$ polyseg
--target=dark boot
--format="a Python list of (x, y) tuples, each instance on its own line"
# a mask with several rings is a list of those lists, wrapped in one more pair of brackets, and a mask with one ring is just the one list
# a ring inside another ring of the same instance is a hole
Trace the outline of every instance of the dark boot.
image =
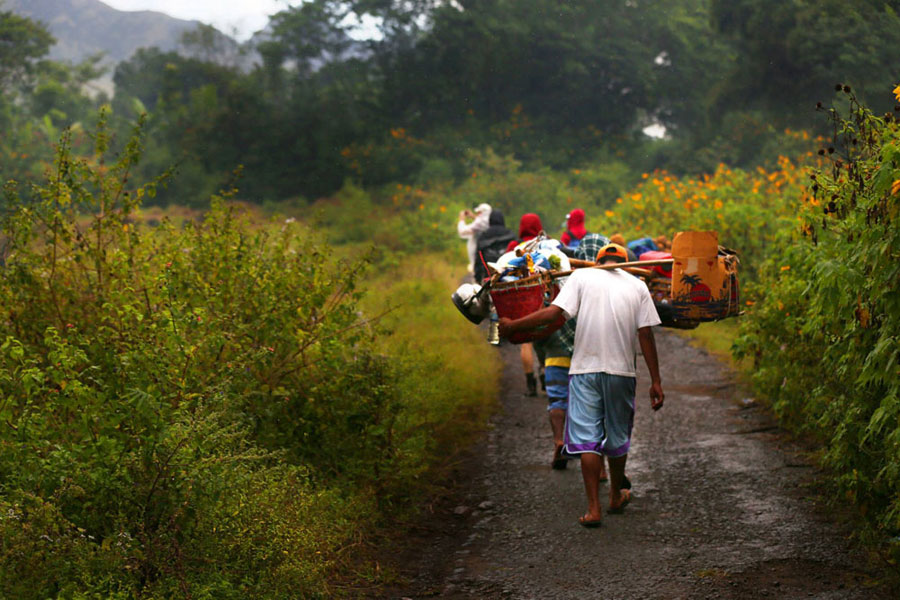
[(546, 388), (545, 373), (542, 371), (539, 376), (541, 387), (542, 392), (546, 392)]
[(537, 382), (535, 377), (533, 373), (526, 373), (527, 395), (532, 397), (537, 395)]

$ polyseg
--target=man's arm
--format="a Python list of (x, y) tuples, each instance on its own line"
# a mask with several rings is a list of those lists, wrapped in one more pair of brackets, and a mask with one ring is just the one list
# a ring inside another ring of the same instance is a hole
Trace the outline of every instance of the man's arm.
[(663, 406), (664, 398), (664, 393), (661, 384), (658, 362), (657, 350), (653, 333), (651, 327), (643, 327), (638, 329), (638, 334), (639, 344), (646, 363), (651, 376), (650, 398), (653, 410), (657, 410)]
[(514, 320), (507, 318), (500, 318), (499, 323), (499, 333), (501, 337), (508, 337), (512, 334), (520, 331), (533, 329), (551, 323), (564, 313), (561, 308), (554, 303), (524, 317)]
[(472, 223), (467, 223), (466, 219), (475, 216), (468, 210), (464, 210), (459, 213), (458, 223), (457, 227), (459, 236), (464, 239), (471, 237), (475, 234), (473, 227), (474, 222)]

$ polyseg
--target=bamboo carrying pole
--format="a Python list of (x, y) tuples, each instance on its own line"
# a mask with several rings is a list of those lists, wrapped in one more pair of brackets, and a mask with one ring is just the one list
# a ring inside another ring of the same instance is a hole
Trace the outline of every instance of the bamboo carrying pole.
[[(655, 274), (652, 270), (641, 268), (646, 266), (669, 265), (673, 264), (673, 259), (665, 259), (642, 261), (634, 261), (622, 263), (612, 263), (604, 265), (599, 265), (595, 262), (576, 259), (569, 259), (570, 265), (576, 269), (581, 268), (593, 268), (607, 270), (620, 268), (632, 274), (649, 278)], [(546, 272), (534, 274), (512, 282), (508, 284), (524, 285), (539, 281), (544, 277), (558, 278), (565, 277), (572, 274), (574, 270), (558, 272)], [(489, 287), (497, 282), (492, 278), (488, 285), (484, 287)]]
[[(633, 261), (621, 263), (611, 263), (603, 265), (599, 265), (595, 262), (576, 259), (570, 259), (570, 265), (576, 268), (593, 268), (607, 270), (621, 268), (632, 274), (648, 277), (652, 275), (653, 271), (641, 267), (669, 265), (673, 264), (673, 259), (665, 259), (641, 261)], [(573, 271), (553, 273), (552, 277), (563, 277), (571, 274)]]

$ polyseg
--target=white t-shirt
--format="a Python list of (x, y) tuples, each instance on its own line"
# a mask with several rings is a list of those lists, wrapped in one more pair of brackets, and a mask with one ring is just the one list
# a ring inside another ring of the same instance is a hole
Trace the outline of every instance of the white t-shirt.
[(569, 374), (603, 372), (615, 375), (636, 377), (636, 360), (637, 332), (639, 328), (657, 325), (661, 322), (647, 287), (641, 280), (619, 269), (609, 270), (585, 268), (573, 271), (553, 303), (561, 308), (569, 318), (577, 317), (573, 354)]

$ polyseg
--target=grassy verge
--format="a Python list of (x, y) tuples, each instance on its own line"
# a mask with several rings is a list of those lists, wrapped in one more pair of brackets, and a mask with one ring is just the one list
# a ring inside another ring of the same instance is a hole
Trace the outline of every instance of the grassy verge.
[(746, 358), (739, 360), (735, 359), (732, 353), (732, 346), (739, 333), (739, 319), (727, 319), (721, 321), (705, 323), (692, 330), (675, 330), (678, 334), (691, 340), (692, 344), (702, 348), (728, 365), (743, 377), (749, 374), (751, 366), (750, 358)]
[[(405, 364), (406, 377), (399, 382), (410, 418), (427, 425), (443, 443), (442, 458), (447, 459), (446, 451), (462, 448), (483, 425), (495, 406), (501, 363), (494, 349), (484, 341), (484, 333), (461, 316), (449, 298), (458, 285), (461, 271), (457, 257), (448, 253), (431, 253), (402, 258), (394, 269), (380, 273), (367, 284), (369, 291), (361, 306), (369, 315), (387, 314), (379, 320), (379, 344), (384, 351)], [(424, 457), (437, 465), (438, 456)]]

